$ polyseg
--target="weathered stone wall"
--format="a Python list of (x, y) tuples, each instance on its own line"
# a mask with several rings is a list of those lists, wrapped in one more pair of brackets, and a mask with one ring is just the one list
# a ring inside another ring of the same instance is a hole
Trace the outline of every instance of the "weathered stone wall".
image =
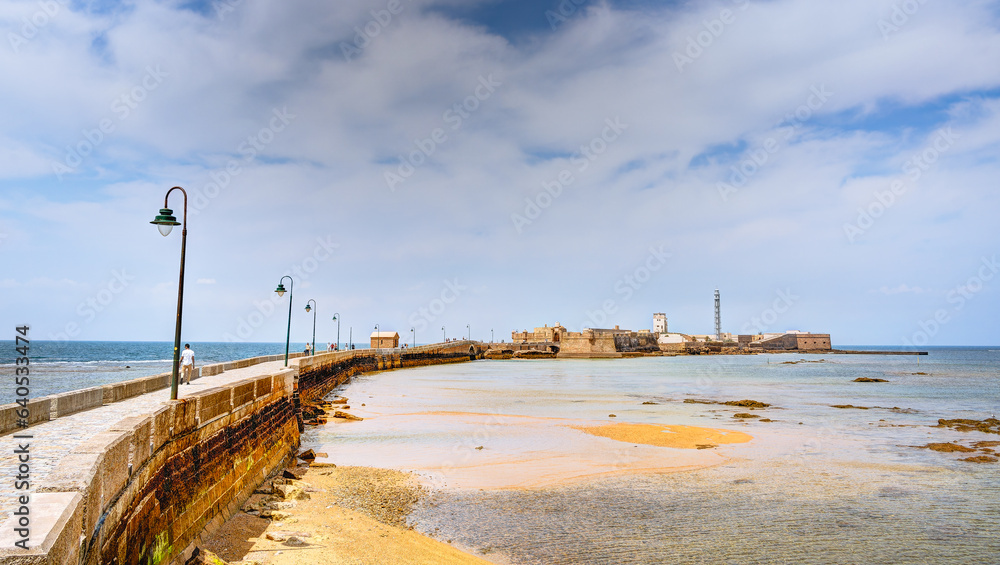
[[(31, 401), (28, 406), (31, 414), (29, 425), (69, 415), (81, 411), (117, 402), (158, 390), (169, 388), (171, 384), (171, 373), (163, 373), (158, 375), (151, 376), (38, 398)], [(193, 379), (220, 374), (225, 371), (283, 359), (283, 354), (247, 359), (198, 367), (193, 372)], [(13, 404), (0, 405), (0, 436), (18, 430), (16, 413), (23, 407)], [(289, 354), (290, 359), (302, 357), (303, 352)]]
[[(109, 564), (148, 565), (185, 562), (203, 533), (211, 533), (237, 510), (267, 476), (290, 461), (299, 445), (300, 417), (295, 395), (317, 400), (358, 372), (480, 359), (485, 348), (478, 342), (465, 341), (401, 350), (359, 350), (300, 357), (276, 374), (242, 380), (166, 403), (152, 414), (124, 419), (71, 451), (37, 488), (32, 498), (33, 512), (44, 510), (33, 526), (33, 535), (43, 534), (43, 544), (29, 551), (4, 551), (0, 564)], [(101, 387), (59, 396), (66, 411), (107, 398), (107, 390)], [(139, 385), (131, 381), (119, 390), (128, 391)], [(233, 362), (231, 368), (249, 367), (251, 363)], [(52, 399), (46, 399), (45, 416), (51, 412)]]
[(558, 357), (584, 357), (597, 358), (604, 357), (613, 358), (622, 357), (615, 345), (615, 337), (613, 333), (607, 332), (597, 332), (589, 329), (579, 333), (571, 332), (562, 337)]

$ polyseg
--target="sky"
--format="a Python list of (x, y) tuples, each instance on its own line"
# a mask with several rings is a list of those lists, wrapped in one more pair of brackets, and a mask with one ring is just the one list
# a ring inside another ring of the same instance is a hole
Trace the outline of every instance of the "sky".
[[(290, 299), (292, 341), (310, 341), (314, 316), (303, 308), (313, 298), (318, 342), (340, 339), (362, 341), (376, 326), (421, 344), (469, 334), (476, 339), (510, 339), (510, 333), (539, 326), (651, 328), (653, 312), (666, 313), (671, 331), (702, 335), (714, 331), (714, 290), (721, 291), (723, 331), (735, 333), (806, 331), (832, 334), (833, 345), (997, 345), (1000, 143), (1000, 2), (919, 0), (727, 0), (696, 2), (556, 0), (230, 0), (198, 1), (0, 0), (0, 262), (0, 316), (9, 328), (30, 323), (34, 339), (173, 341), (181, 241), (180, 228), (163, 238), (151, 223), (174, 185), (188, 192), (183, 341), (284, 342)], [(183, 219), (184, 194), (172, 191), (168, 207)], [(293, 280), (291, 296), (273, 292), (285, 274)]]

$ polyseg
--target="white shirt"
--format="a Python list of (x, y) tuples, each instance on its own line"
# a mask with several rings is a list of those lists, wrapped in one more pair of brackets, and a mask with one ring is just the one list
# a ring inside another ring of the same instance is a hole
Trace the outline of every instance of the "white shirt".
[(185, 349), (181, 355), (181, 365), (184, 366), (193, 365), (194, 359), (194, 352), (189, 349)]

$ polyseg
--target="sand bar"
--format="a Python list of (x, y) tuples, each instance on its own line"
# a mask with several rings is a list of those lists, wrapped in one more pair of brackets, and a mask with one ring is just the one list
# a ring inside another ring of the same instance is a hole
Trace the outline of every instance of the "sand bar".
[(686, 449), (700, 449), (726, 444), (746, 443), (754, 438), (746, 433), (728, 430), (688, 426), (626, 423), (613, 423), (593, 426), (574, 426), (572, 427), (592, 435), (608, 438), (627, 443)]

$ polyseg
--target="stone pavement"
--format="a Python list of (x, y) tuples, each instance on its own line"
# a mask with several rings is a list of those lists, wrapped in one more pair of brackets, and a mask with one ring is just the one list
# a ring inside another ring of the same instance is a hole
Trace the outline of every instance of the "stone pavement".
[[(63, 457), (79, 445), (98, 434), (107, 430), (124, 418), (152, 413), (170, 398), (170, 387), (111, 404), (33, 425), (28, 428), (0, 437), (0, 522), (5, 521), (13, 510), (17, 492), (14, 487), (14, 479), (19, 465), (15, 452), (19, 444), (30, 443), (30, 467), (32, 492), (58, 464)], [(179, 385), (179, 398), (210, 388), (253, 377), (274, 373), (284, 368), (284, 361), (273, 361), (195, 379), (191, 384)], [(33, 435), (31, 440), (15, 439), (13, 435)]]

